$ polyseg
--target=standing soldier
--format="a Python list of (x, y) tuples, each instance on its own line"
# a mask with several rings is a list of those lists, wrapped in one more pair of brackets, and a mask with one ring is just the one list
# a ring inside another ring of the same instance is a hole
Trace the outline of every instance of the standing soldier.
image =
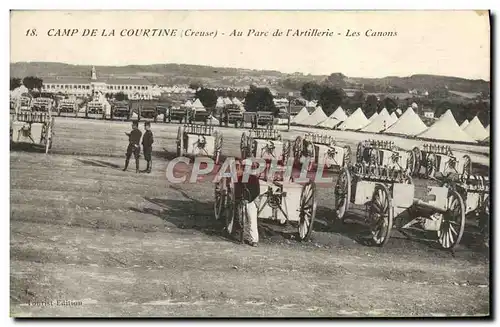
[(142, 141), (144, 156), (144, 157), (147, 162), (147, 166), (146, 171), (147, 173), (151, 173), (152, 163), (151, 155), (152, 153), (152, 145), (154, 141), (153, 136), (153, 134), (151, 130), (151, 125), (149, 121), (146, 121), (144, 125), (146, 131), (145, 132)]
[(135, 158), (136, 168), (136, 173), (139, 173), (139, 167), (140, 145), (140, 141), (142, 134), (138, 127), (138, 121), (132, 121), (132, 131), (129, 133), (125, 133), (129, 138), (129, 144), (127, 148), (126, 156), (125, 167), (123, 171), (127, 170), (130, 158), (133, 152)]

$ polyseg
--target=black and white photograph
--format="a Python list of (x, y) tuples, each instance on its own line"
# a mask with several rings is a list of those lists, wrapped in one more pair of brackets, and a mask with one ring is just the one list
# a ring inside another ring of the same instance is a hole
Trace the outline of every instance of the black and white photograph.
[(493, 131), (491, 112), (491, 13), (486, 10), (397, 11), (271, 10), (267, 11), (179, 10), (10, 10), (10, 241), (10, 318), (73, 317), (116, 318), (384, 318), (491, 317), (490, 260), (490, 135)]

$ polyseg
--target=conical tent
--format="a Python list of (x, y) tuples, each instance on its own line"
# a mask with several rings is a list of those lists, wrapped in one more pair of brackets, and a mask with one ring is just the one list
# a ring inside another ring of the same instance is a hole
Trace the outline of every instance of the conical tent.
[(233, 104), (231, 100), (227, 97), (222, 101), (224, 101), (224, 105), (228, 105)]
[(369, 119), (369, 121), (373, 121), (379, 114), (376, 112), (373, 114), (372, 115)]
[(189, 100), (187, 100), (184, 105), (186, 107), (192, 107), (192, 102)]
[(463, 142), (476, 143), (476, 141), (459, 127), (455, 120), (451, 110), (447, 110), (434, 124), (422, 133), (418, 134), (418, 137), (427, 139), (459, 142)]
[(413, 136), (423, 132), (428, 128), (422, 121), (419, 116), (415, 113), (411, 107), (409, 107), (394, 124), (387, 129), (384, 133), (394, 134), (398, 134), (410, 136)]
[(358, 130), (364, 127), (370, 123), (370, 122), (366, 117), (363, 112), (361, 108), (358, 108), (355, 112), (344, 121), (338, 128), (342, 130)]
[(239, 106), (240, 105), (242, 104), (240, 100), (235, 97), (232, 99), (232, 103)]
[(362, 130), (360, 131), (377, 133), (384, 130), (388, 128), (390, 120), (391, 120), (390, 116), (386, 109), (384, 108), (368, 125), (361, 129)]
[(393, 124), (397, 122), (398, 118), (395, 112), (391, 113), (393, 114), (390, 114), (389, 122), (387, 126), (389, 126), (386, 128), (388, 128), (393, 125)]
[(321, 106), (318, 106), (311, 115), (301, 122), (301, 125), (311, 126), (315, 126), (322, 122), (328, 118), (324, 112)]
[(345, 121), (348, 117), (345, 112), (340, 105), (329, 117), (330, 118), (334, 118), (342, 122), (343, 121)]
[(469, 122), (467, 119), (460, 125), (461, 130), (462, 129), (464, 129), (468, 126)]
[(216, 108), (220, 108), (224, 107), (224, 101), (222, 97), (219, 97), (217, 100), (216, 104)]
[(473, 138), (478, 141), (481, 141), (485, 139), (489, 135), (487, 131), (483, 126), (477, 116), (475, 116), (471, 121), (463, 130), (465, 132)]
[(337, 125), (341, 123), (341, 121), (334, 117), (329, 116), (326, 120), (325, 120), (316, 126), (332, 129), (335, 128)]
[(310, 116), (309, 112), (307, 111), (306, 107), (303, 107), (296, 116), (295, 116), (291, 119), (291, 123), (294, 124), (301, 124), (301, 122)]
[(205, 111), (205, 108), (199, 99), (197, 99), (193, 102), (192, 107), (195, 111)]

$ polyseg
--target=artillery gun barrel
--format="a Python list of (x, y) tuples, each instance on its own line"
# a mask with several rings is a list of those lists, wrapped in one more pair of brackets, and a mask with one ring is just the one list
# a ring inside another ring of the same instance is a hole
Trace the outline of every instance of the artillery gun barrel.
[(413, 202), (413, 206), (414, 206), (420, 209), (425, 209), (430, 210), (434, 212), (443, 214), (447, 212), (447, 210), (428, 203), (423, 201), (420, 199), (414, 199)]

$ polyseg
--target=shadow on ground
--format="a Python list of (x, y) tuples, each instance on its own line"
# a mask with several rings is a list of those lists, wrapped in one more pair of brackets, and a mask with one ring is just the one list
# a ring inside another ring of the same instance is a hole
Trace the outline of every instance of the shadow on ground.
[(77, 160), (83, 164), (85, 165), (97, 167), (107, 167), (115, 169), (122, 169), (122, 167), (120, 165), (113, 163), (100, 160), (92, 159), (75, 159)]

